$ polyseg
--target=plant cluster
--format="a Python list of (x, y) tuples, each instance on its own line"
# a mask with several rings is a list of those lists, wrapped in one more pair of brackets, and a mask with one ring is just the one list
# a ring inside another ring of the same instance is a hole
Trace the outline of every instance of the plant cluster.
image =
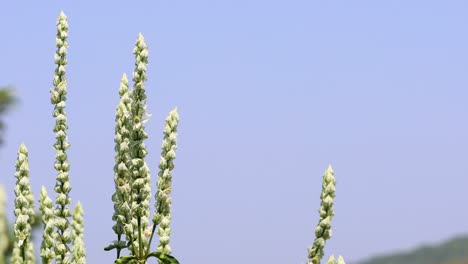
[[(133, 86), (129, 87), (127, 76), (123, 74), (119, 90), (119, 102), (116, 110), (115, 123), (115, 155), (114, 178), (115, 191), (112, 197), (114, 212), (112, 218), (114, 224), (112, 228), (117, 238), (104, 250), (109, 251), (115, 250), (115, 263), (147, 263), (152, 256), (161, 264), (179, 264), (178, 260), (171, 255), (170, 239), (172, 175), (177, 146), (177, 130), (179, 119), (177, 108), (171, 111), (165, 121), (155, 196), (154, 213), (151, 218), (151, 175), (145, 159), (147, 152), (145, 141), (148, 137), (144, 127), (149, 117), (146, 110), (145, 82), (147, 78), (148, 50), (143, 35), (139, 33), (133, 52), (135, 59), (135, 66), (132, 77)], [(67, 135), (68, 130), (66, 109), (67, 89), (67, 81), (66, 77), (68, 25), (66, 16), (62, 11), (58, 18), (57, 26), (55, 62), (56, 66), (51, 93), (51, 102), (54, 106), (53, 115), (55, 119), (54, 130), (56, 141), (53, 146), (56, 151), (54, 167), (56, 171), (55, 202), (50, 198), (45, 187), (42, 187), (39, 200), (40, 219), (43, 229), (40, 253), (42, 263), (73, 264), (86, 264), (86, 250), (83, 238), (84, 228), (82, 204), (78, 201), (72, 209), (70, 195), (71, 187), (67, 151), (70, 146)], [(6, 255), (11, 251), (11, 264), (31, 264), (36, 262), (31, 234), (31, 230), (36, 220), (34, 198), (31, 189), (27, 147), (23, 144), (19, 147), (16, 165), (15, 209), (14, 238), (10, 240), (8, 225), (5, 213), (6, 207), (6, 196), (0, 187), (0, 264), (6, 263)], [(333, 170), (330, 166), (324, 174), (319, 214), (320, 219), (315, 231), (316, 238), (308, 252), (309, 264), (319, 264), (324, 254), (325, 241), (331, 237), (331, 221), (334, 214), (333, 205), (336, 183)], [(345, 264), (342, 256), (336, 260), (332, 255), (327, 264)], [(159, 235), (159, 243), (153, 251), (152, 244), (155, 233)]]

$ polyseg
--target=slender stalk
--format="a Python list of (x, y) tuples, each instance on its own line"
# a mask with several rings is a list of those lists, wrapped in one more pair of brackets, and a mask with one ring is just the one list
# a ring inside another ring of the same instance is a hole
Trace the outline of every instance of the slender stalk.
[(130, 149), (131, 112), (131, 101), (130, 92), (128, 88), (128, 80), (125, 74), (123, 74), (120, 85), (119, 94), (120, 100), (116, 111), (116, 115), (115, 119), (116, 123), (115, 128), (115, 152), (114, 179), (115, 191), (112, 197), (114, 204), (114, 213), (112, 219), (115, 223), (113, 227), (114, 232), (117, 234), (117, 241), (113, 243), (117, 246), (117, 260), (120, 256), (121, 248), (123, 242), (121, 240), (123, 234), (125, 234), (128, 241), (131, 241), (132, 237), (132, 231), (130, 228), (132, 216), (131, 207), (132, 202), (131, 187), (132, 179), (130, 169), (131, 164)]
[[(172, 204), (170, 196), (172, 189), (172, 172), (174, 168), (174, 161), (176, 157), (177, 141), (177, 129), (179, 118), (177, 108), (176, 108), (171, 111), (166, 119), (163, 133), (164, 133), (161, 156), (159, 166), (160, 170), (158, 174), (157, 191), (155, 195), (156, 204), (155, 202), (156, 212), (153, 218), (153, 231), (154, 233), (155, 227), (159, 225), (158, 231), (160, 243), (156, 251), (166, 254), (171, 254), (171, 249), (169, 245), (171, 229), (170, 230), (171, 210), (171, 204)], [(152, 232), (151, 239), (153, 234)]]
[(69, 170), (70, 166), (67, 157), (66, 151), (70, 146), (66, 132), (68, 128), (67, 123), (67, 119), (65, 110), (67, 90), (66, 86), (65, 67), (67, 63), (66, 57), (67, 53), (68, 23), (65, 15), (62, 11), (58, 17), (57, 26), (57, 31), (56, 42), (57, 50), (55, 56), (56, 69), (53, 83), (55, 88), (51, 91), (51, 101), (54, 106), (53, 116), (56, 120), (54, 129), (56, 140), (54, 147), (57, 152), (54, 167), (57, 171), (56, 184), (54, 189), (57, 195), (56, 200), (56, 206), (54, 213), (56, 216), (55, 225), (57, 229), (56, 234), (55, 256), (57, 264), (69, 263), (71, 237), (70, 234), (70, 222), (71, 212), (69, 208), (71, 201), (69, 194), (71, 187), (69, 180)]
[(336, 181), (334, 177), (334, 172), (330, 165), (323, 176), (323, 180), (321, 197), (321, 203), (319, 211), (320, 215), (320, 219), (315, 231), (316, 238), (313, 244), (309, 249), (309, 253), (308, 255), (309, 259), (308, 264), (319, 264), (324, 254), (325, 241), (331, 237), (331, 221), (334, 215), (333, 202), (334, 197), (335, 199), (335, 189)]
[(146, 96), (145, 92), (146, 70), (146, 66), (148, 62), (148, 51), (143, 36), (139, 33), (133, 52), (135, 56), (135, 69), (133, 73), (134, 88), (131, 93), (132, 97), (131, 110), (131, 117), (130, 150), (132, 180), (131, 184), (132, 192), (132, 204), (131, 211), (133, 215), (134, 231), (134, 235), (138, 237), (138, 243), (133, 243), (133, 248), (137, 247), (141, 257), (145, 247), (147, 246), (146, 241), (143, 241), (142, 232), (148, 227), (148, 218), (150, 214), (149, 203), (151, 197), (150, 176), (150, 172), (146, 163), (145, 159), (147, 152), (144, 142), (148, 137), (146, 133), (144, 124), (148, 117), (146, 111)]
[(27, 253), (31, 246), (31, 224), (33, 223), (34, 209), (34, 205), (31, 201), (32, 194), (29, 177), (29, 169), (28, 152), (25, 145), (22, 143), (18, 151), (18, 155), (16, 165), (16, 171), (15, 175), (16, 179), (15, 193), (16, 197), (15, 202), (15, 208), (14, 213), (16, 217), (16, 221), (14, 227), (14, 231), (16, 240), (15, 247), (17, 247), (16, 257), (22, 261), (20, 262), (27, 264), (35, 262)]

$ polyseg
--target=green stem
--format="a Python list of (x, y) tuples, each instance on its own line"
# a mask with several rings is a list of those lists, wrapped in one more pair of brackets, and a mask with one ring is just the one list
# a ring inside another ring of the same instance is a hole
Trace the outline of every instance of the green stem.
[[(117, 249), (117, 259), (119, 259), (120, 255), (121, 248), (119, 246)], [(118, 242), (122, 241), (121, 240), (121, 234), (118, 234)]]
[(150, 254), (149, 253), (152, 241), (155, 231), (157, 225), (155, 223), (153, 226), (151, 235), (149, 241), (147, 250), (146, 255)]
[(27, 263), (26, 258), (26, 248), (25, 246), (27, 242), (26, 243), (26, 239), (21, 248), (21, 253), (22, 259), (24, 263)]
[(130, 237), (127, 237), (127, 241), (128, 240), (130, 244), (129, 243), (129, 247), (128, 249), (130, 250), (132, 254), (136, 256), (137, 254), (137, 253), (135, 249), (134, 242), (133, 244), (134, 240), (132, 236), (128, 236)]
[(138, 217), (137, 220), (138, 224), (139, 244), (139, 258), (142, 259), (143, 259), (143, 245), (141, 227), (141, 217)]

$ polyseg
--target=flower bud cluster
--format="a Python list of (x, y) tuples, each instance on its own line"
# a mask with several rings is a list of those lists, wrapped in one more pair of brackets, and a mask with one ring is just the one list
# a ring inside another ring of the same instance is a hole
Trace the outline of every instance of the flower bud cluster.
[(11, 264), (22, 264), (24, 263), (23, 259), (21, 255), (20, 248), (19, 248), (17, 243), (15, 240), (13, 247), (13, 249), (11, 259)]
[(41, 189), (40, 198), (39, 203), (40, 201), (40, 209), (42, 217), (42, 222), (44, 226), (42, 238), (41, 249), (40, 254), (42, 258), (42, 263), (47, 264), (51, 263), (55, 256), (54, 247), (55, 240), (54, 235), (54, 228), (55, 224), (54, 222), (55, 216), (53, 210), (53, 201), (49, 197), (46, 188), (43, 186)]
[(177, 129), (179, 118), (177, 108), (176, 108), (170, 112), (170, 113), (166, 120), (163, 133), (164, 133), (161, 156), (159, 167), (160, 171), (158, 175), (157, 191), (155, 196), (156, 202), (155, 204), (156, 212), (153, 218), (153, 225), (159, 225), (158, 231), (160, 243), (156, 251), (166, 254), (171, 254), (171, 249), (169, 245), (171, 229), (170, 230), (171, 210), (171, 200), (170, 196), (172, 187), (172, 171), (174, 168), (174, 161), (176, 157), (175, 152), (177, 148)]
[(114, 232), (120, 237), (122, 234), (126, 234), (127, 240), (131, 240), (133, 233), (133, 227), (131, 223), (132, 219), (131, 208), (131, 187), (132, 179), (130, 171), (131, 162), (130, 153), (131, 110), (131, 98), (128, 86), (128, 80), (125, 74), (123, 74), (120, 85), (119, 93), (120, 99), (116, 112), (115, 139), (114, 137), (116, 155), (115, 158), (114, 175), (115, 191), (112, 197), (112, 201), (114, 202), (114, 213), (112, 219), (116, 223), (113, 227)]
[(34, 222), (34, 218), (35, 214), (34, 209), (34, 199), (32, 194), (29, 176), (29, 171), (28, 152), (25, 145), (21, 144), (18, 153), (16, 165), (16, 171), (15, 175), (16, 179), (15, 194), (16, 196), (14, 213), (16, 217), (16, 221), (14, 225), (14, 230), (16, 241), (15, 245), (17, 246), (20, 254), (19, 257), (25, 263), (33, 263), (35, 259), (31, 259), (31, 254), (25, 254), (31, 250), (32, 245), (31, 236), (31, 226)]
[(29, 264), (34, 264), (36, 263), (35, 258), (35, 254), (34, 245), (31, 240), (31, 242), (27, 244), (27, 246), (25, 254), (27, 261), (26, 263)]
[(72, 263), (77, 264), (86, 264), (86, 258), (85, 245), (83, 239), (84, 226), (83, 219), (83, 210), (82, 206), (80, 202), (78, 202), (75, 207), (74, 214), (73, 213), (72, 232), (73, 245), (72, 254)]
[(309, 256), (309, 264), (319, 264), (324, 254), (324, 249), (326, 240), (330, 238), (332, 233), (331, 228), (331, 221), (334, 215), (333, 202), (335, 195), (335, 188), (336, 182), (333, 170), (330, 165), (323, 176), (322, 190), (321, 197), (321, 203), (319, 211), (320, 219), (315, 231), (316, 238), (313, 244), (309, 249), (308, 258)]

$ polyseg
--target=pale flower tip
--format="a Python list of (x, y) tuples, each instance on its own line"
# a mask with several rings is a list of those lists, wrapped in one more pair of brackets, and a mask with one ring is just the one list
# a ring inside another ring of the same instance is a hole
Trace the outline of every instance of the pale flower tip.
[(340, 255), (337, 261), (337, 264), (345, 264), (344, 258), (341, 256)]
[(128, 82), (128, 79), (126, 73), (123, 73), (122, 76), (121, 80), (123, 81), (121, 82)]
[(80, 201), (78, 201), (75, 206), (75, 213), (83, 213), (83, 209), (82, 205)]
[(178, 107), (175, 107), (172, 111), (171, 109), (170, 115), (175, 118), (177, 119), (179, 118), (178, 113)]
[(66, 19), (66, 16), (64, 12), (63, 13), (63, 9), (60, 13), (59, 18), (62, 19)]
[(20, 145), (19, 152), (26, 153), (27, 151), (26, 145), (23, 143)]
[(137, 41), (137, 43), (141, 43), (140, 44), (136, 46), (140, 46), (142, 43), (144, 47), (146, 44), (145, 45), (145, 40), (143, 35), (140, 31), (138, 34)]
[(334, 173), (333, 169), (332, 168), (331, 164), (329, 164), (327, 170), (327, 172)]
[(335, 263), (335, 259), (334, 255), (331, 255), (328, 260), (327, 264), (334, 264)]

